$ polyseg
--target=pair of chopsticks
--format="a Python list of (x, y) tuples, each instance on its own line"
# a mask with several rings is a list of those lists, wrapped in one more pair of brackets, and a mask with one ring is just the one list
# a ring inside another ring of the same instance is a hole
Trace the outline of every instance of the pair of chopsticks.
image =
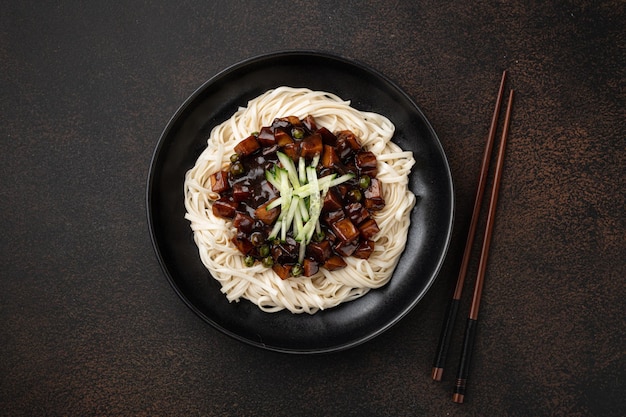
[[(478, 315), (488, 255), (491, 239), (502, 172), (507, 137), (509, 128), (514, 91), (511, 89), (509, 96), (499, 148), (491, 194), (486, 225), (475, 286), (469, 314), (467, 321), (458, 373), (453, 393), (453, 402), (462, 403), (465, 397), (467, 381), (477, 325)], [(507, 72), (503, 71), (502, 77), (483, 157), (473, 211), (459, 274), (454, 292), (447, 310), (440, 337), (431, 377), (436, 381), (441, 381), (447, 353), (462, 293), (482, 204), (483, 197), (488, 175), (491, 156), (499, 118)]]

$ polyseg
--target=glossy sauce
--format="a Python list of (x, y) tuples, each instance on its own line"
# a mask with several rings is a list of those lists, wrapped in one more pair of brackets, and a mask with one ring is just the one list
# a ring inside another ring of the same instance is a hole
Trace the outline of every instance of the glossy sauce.
[[(213, 205), (213, 211), (217, 216), (232, 220), (238, 231), (232, 242), (246, 257), (246, 263), (261, 262), (275, 271), (282, 279), (303, 274), (310, 277), (322, 267), (333, 270), (346, 266), (343, 257), (354, 256), (367, 259), (374, 249), (374, 243), (371, 239), (378, 231), (378, 226), (370, 214), (384, 207), (380, 182), (376, 179), (377, 163), (375, 155), (362, 148), (357, 137), (351, 131), (343, 131), (333, 134), (326, 129), (317, 127), (311, 115), (302, 120), (294, 117), (278, 118), (269, 126), (241, 141), (235, 148), (236, 154), (232, 157), (229, 169), (211, 176), (212, 189), (221, 196)], [(319, 162), (316, 168), (318, 178), (332, 174), (342, 175), (348, 173), (354, 174), (354, 178), (330, 189), (322, 203), (322, 214), (320, 218), (321, 234), (317, 234), (306, 249), (306, 255), (302, 264), (298, 263), (299, 246), (290, 230), (285, 241), (267, 238), (280, 211), (280, 207), (267, 211), (263, 206), (279, 197), (280, 193), (266, 180), (266, 173), (280, 163), (276, 151), (280, 151), (292, 158), (297, 167), (298, 158), (304, 157), (308, 166), (315, 155), (319, 156)]]

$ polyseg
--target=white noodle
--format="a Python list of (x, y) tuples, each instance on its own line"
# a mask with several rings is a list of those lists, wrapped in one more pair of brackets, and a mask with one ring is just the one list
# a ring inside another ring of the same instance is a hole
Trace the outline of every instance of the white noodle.
[[(202, 262), (221, 285), (221, 289), (229, 301), (238, 301), (242, 298), (250, 300), (265, 312), (275, 312), (287, 309), (293, 313), (314, 313), (360, 297), (372, 289), (381, 287), (389, 281), (405, 246), (410, 219), (410, 213), (417, 199), (408, 188), (408, 176), (415, 161), (411, 152), (403, 151), (391, 141), (395, 128), (391, 121), (379, 114), (359, 111), (351, 107), (350, 103), (330, 93), (299, 88), (279, 87), (251, 100), (245, 108), (239, 108), (231, 118), (213, 129), (208, 140), (208, 146), (197, 160), (195, 166), (186, 173), (184, 188), (186, 217), (190, 222)], [(376, 154), (378, 161), (378, 178), (382, 184), (385, 207), (373, 215), (381, 231), (373, 238), (376, 247), (368, 260), (352, 257), (344, 258), (348, 266), (332, 272), (322, 268), (312, 277), (300, 277), (281, 280), (272, 269), (257, 265), (245, 268), (242, 255), (230, 241), (236, 232), (231, 222), (215, 216), (211, 208), (212, 201), (209, 177), (227, 164), (236, 144), (251, 133), (271, 124), (276, 117), (296, 116), (302, 119), (308, 115), (314, 116), (317, 125), (325, 127), (331, 131), (350, 130), (360, 137), (362, 146)]]

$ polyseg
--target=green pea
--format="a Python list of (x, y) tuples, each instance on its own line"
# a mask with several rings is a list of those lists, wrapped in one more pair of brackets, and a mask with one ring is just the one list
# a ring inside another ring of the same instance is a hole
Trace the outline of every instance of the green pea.
[(261, 245), (258, 250), (261, 257), (267, 257), (270, 253), (270, 249), (268, 245)]
[(348, 192), (348, 196), (350, 200), (354, 202), (358, 202), (362, 200), (362, 194), (360, 190), (358, 189), (353, 189)]
[(302, 139), (304, 136), (304, 130), (301, 128), (297, 128), (297, 127), (292, 129), (292, 137), (295, 139)]
[(370, 186), (371, 182), (371, 178), (367, 175), (362, 175), (359, 179), (359, 187), (362, 189), (366, 189)]
[(263, 257), (262, 262), (263, 266), (268, 267), (268, 268), (273, 266), (274, 262), (273, 258), (270, 256), (268, 256), (264, 258)]
[(235, 153), (231, 155), (230, 158), (231, 163), (234, 163), (238, 161), (239, 159), (239, 155), (236, 153)]
[(302, 265), (299, 264), (295, 264), (292, 269), (291, 271), (291, 275), (295, 277), (301, 276), (303, 272), (303, 268)]
[(238, 176), (242, 175), (245, 171), (243, 164), (239, 161), (234, 162), (236, 163), (231, 164), (230, 171), (233, 176)]
[(253, 256), (249, 255), (248, 255), (244, 257), (244, 265), (248, 267), (250, 267), (254, 265), (255, 260)]

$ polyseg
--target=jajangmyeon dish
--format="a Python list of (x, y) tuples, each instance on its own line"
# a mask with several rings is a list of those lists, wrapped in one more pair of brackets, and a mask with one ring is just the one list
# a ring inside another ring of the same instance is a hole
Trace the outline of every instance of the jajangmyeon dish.
[(268, 313), (287, 309), (293, 313), (314, 313), (360, 297), (389, 281), (406, 244), (411, 211), (417, 199), (408, 188), (408, 176), (415, 161), (411, 152), (404, 151), (391, 141), (395, 127), (385, 116), (352, 108), (350, 103), (331, 93), (300, 88), (281, 87), (268, 91), (251, 101), (211, 131), (207, 146), (185, 177), (184, 192), (186, 212), (202, 262), (221, 285), (221, 290), (229, 301), (249, 300)]

